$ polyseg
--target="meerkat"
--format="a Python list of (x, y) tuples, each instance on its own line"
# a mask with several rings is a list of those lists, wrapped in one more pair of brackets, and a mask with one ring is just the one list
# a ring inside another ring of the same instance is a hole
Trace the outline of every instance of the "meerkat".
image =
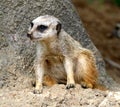
[(120, 38), (120, 23), (116, 24), (116, 25), (111, 34), (111, 36), (113, 36), (117, 38)]
[(36, 53), (36, 57), (34, 65), (36, 78), (36, 84), (35, 88), (34, 93), (41, 93), (43, 88), (43, 84), (49, 86), (60, 83), (66, 84), (66, 89), (74, 88), (76, 83), (81, 84), (82, 87), (87, 88), (98, 88), (98, 81), (97, 83), (98, 77), (98, 73), (97, 71), (95, 59), (93, 54), (90, 50), (83, 48), (81, 44), (75, 40), (67, 33), (64, 30), (59, 19), (53, 16), (47, 15), (43, 15), (45, 16), (40, 16), (35, 19), (31, 22), (31, 26), (29, 28), (27, 35), (29, 38), (37, 43)]

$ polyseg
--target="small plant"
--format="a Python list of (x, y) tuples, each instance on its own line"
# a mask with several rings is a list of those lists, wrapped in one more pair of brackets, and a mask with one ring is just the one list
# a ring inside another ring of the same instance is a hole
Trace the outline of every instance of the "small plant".
[(118, 6), (120, 6), (120, 0), (113, 0), (114, 3)]
[[(108, 0), (88, 0), (86, 1), (91, 4), (92, 3), (95, 1), (97, 1), (101, 4), (102, 4), (106, 1), (107, 3)], [(120, 0), (109, 0), (111, 3), (113, 3), (118, 6), (120, 6)]]

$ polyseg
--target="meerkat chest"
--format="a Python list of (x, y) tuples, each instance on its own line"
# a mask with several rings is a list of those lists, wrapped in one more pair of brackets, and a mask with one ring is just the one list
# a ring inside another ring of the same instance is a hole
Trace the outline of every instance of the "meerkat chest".
[(66, 74), (65, 69), (63, 64), (64, 58), (65, 57), (61, 56), (49, 55), (51, 56), (46, 56), (46, 67), (47, 71), (46, 69), (45, 74), (49, 74), (50, 75), (55, 79), (60, 81), (61, 80), (66, 79)]
[(58, 56), (57, 55), (59, 56), (63, 54), (62, 53), (61, 47), (58, 41), (54, 41), (56, 42), (53, 42), (49, 44), (48, 44), (47, 48), (48, 46), (47, 50), (49, 53), (50, 54), (53, 56), (54, 55)]

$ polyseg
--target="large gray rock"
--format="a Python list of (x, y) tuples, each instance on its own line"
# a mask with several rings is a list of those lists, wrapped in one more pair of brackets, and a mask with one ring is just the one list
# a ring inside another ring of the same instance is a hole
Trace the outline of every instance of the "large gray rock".
[(85, 47), (93, 51), (96, 57), (96, 61), (98, 69), (100, 76), (100, 82), (101, 82), (111, 89), (119, 89), (116, 85), (116, 83), (106, 74), (105, 69), (105, 65), (103, 60), (100, 54), (96, 48), (91, 41), (88, 35), (83, 27), (78, 15), (75, 9), (70, 0), (1, 0), (0, 3), (0, 55), (0, 80), (2, 84), (1, 86), (9, 87), (14, 88), (12, 87), (21, 88), (28, 86), (29, 87), (28, 81), (34, 76), (33, 67), (32, 68), (34, 58), (35, 56), (35, 44), (31, 42), (30, 41), (26, 36), (27, 30), (28, 27), (30, 22), (35, 18), (41, 15), (50, 14), (48, 15), (53, 15), (59, 18), (63, 24), (63, 28), (71, 35), (77, 40)]

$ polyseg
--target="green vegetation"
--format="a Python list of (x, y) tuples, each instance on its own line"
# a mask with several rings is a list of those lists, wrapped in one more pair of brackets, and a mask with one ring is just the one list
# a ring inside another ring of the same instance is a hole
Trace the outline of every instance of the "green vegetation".
[(120, 6), (120, 0), (113, 0), (116, 5)]
[[(92, 2), (97, 1), (101, 4), (106, 3), (104, 2), (109, 1), (107, 0), (87, 0), (89, 4), (90, 3), (94, 3)], [(111, 3), (113, 3), (118, 6), (120, 6), (120, 0), (109, 0)]]
[[(97, 0), (86, 0), (89, 2), (87, 3), (92, 3)], [(104, 3), (105, 0), (98, 0), (100, 3)]]

